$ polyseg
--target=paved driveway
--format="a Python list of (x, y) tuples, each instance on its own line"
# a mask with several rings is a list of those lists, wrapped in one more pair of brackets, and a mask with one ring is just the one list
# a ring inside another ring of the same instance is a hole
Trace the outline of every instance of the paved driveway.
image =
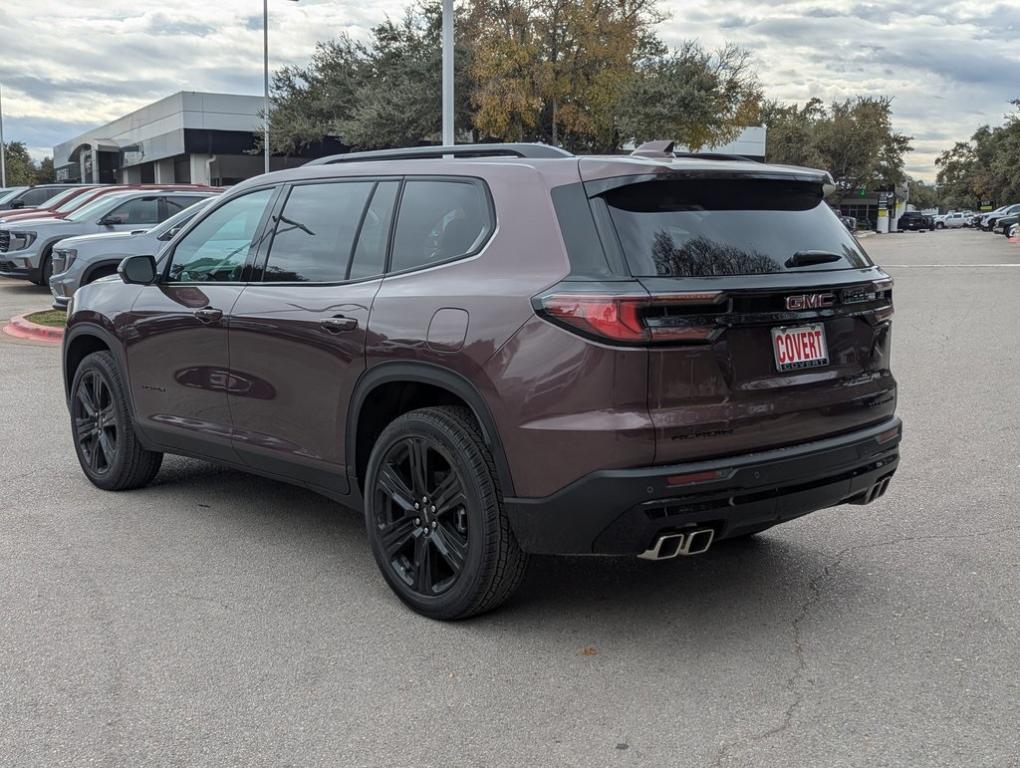
[[(888, 494), (878, 504), (824, 511), (770, 531), (753, 542), (721, 546), (704, 556), (655, 564), (629, 559), (538, 558), (519, 596), (498, 613), (451, 625), (428, 622), (401, 608), (376, 573), (358, 517), (313, 494), (190, 460), (170, 459), (151, 489), (120, 495), (101, 493), (84, 482), (70, 447), (55, 349), (0, 339), (0, 746), (0, 764), (15, 766), (436, 766), (1019, 766), (1020, 742), (1020, 266), (1020, 249), (986, 233), (951, 231), (871, 237), (866, 246), (896, 276), (895, 366), (906, 428), (901, 469)], [(42, 290), (0, 282), (0, 317), (48, 303)]]

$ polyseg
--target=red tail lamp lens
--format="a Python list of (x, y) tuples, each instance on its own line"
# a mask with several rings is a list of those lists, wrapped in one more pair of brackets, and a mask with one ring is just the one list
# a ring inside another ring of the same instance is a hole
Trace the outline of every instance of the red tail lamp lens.
[(651, 338), (649, 331), (643, 324), (640, 317), (640, 310), (647, 302), (647, 297), (626, 297), (567, 295), (555, 295), (543, 299), (542, 304), (547, 314), (581, 330), (618, 341), (645, 341)]
[(681, 304), (685, 305), (696, 304), (716, 305), (723, 297), (719, 291), (659, 296), (634, 295), (572, 294), (568, 293), (547, 295), (539, 299), (540, 311), (547, 316), (585, 333), (620, 342), (646, 342), (659, 341), (694, 342), (710, 340), (715, 332), (715, 326), (648, 326), (642, 317), (646, 310), (660, 306)]

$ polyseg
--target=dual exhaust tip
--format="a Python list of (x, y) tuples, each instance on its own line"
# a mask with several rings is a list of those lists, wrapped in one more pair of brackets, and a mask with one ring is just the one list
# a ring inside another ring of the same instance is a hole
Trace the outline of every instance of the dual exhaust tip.
[(662, 560), (671, 559), (681, 555), (688, 556), (701, 554), (707, 551), (714, 541), (714, 530), (710, 528), (689, 531), (663, 534), (657, 537), (651, 548), (638, 555), (639, 558), (649, 560)]

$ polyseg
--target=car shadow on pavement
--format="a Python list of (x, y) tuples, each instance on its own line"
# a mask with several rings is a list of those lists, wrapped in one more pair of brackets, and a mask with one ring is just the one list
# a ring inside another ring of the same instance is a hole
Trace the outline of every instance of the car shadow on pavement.
[[(788, 533), (798, 522), (750, 538), (718, 543), (707, 554), (652, 563), (632, 557), (533, 557), (527, 578), (516, 596), (498, 611), (459, 624), (471, 633), (504, 632), (510, 624), (536, 632), (580, 620), (597, 622), (601, 631), (627, 632), (671, 625), (679, 620), (688, 626), (714, 626), (713, 643), (746, 642), (747, 622), (760, 615), (760, 623), (792, 618), (812, 596), (811, 580), (824, 572), (834, 553), (810, 548)], [(393, 599), (379, 577), (366, 540), (361, 515), (311, 491), (207, 463), (170, 457), (151, 487), (140, 493), (172, 496), (173, 501), (162, 505), (178, 514), (212, 515), (219, 528), (236, 529), (238, 536), (265, 535), (281, 546), (300, 548), (311, 573), (343, 568), (345, 578), (364, 579), (366, 589), (383, 600)], [(854, 590), (862, 584), (850, 573), (844, 588)], [(718, 634), (718, 629), (733, 626), (734, 638)]]
[(26, 296), (30, 295), (49, 296), (49, 287), (36, 285), (26, 280), (27, 281), (13, 281), (0, 283), (0, 290), (10, 296)]

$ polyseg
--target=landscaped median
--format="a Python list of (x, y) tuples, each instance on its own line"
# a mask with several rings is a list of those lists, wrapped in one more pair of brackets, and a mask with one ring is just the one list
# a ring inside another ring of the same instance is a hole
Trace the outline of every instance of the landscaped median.
[(63, 339), (66, 320), (66, 312), (59, 310), (45, 310), (37, 312), (12, 317), (7, 325), (3, 328), (4, 332), (13, 337), (21, 339), (54, 343), (59, 343)]

